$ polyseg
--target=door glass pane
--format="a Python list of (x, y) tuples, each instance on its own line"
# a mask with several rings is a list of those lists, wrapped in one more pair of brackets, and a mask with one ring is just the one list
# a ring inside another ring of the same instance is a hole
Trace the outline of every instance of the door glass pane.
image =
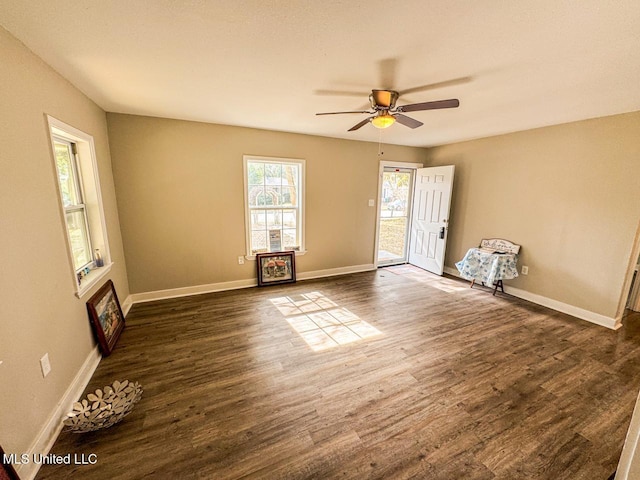
[(92, 261), (91, 252), (87, 235), (87, 228), (85, 220), (84, 210), (79, 210), (66, 213), (66, 218), (68, 231), (71, 245), (74, 264), (74, 268), (77, 270), (83, 267)]
[(379, 261), (386, 260), (391, 260), (404, 259), (405, 255), (405, 243), (407, 224), (407, 217), (397, 217), (392, 219), (391, 218), (381, 219), (380, 228), (380, 233), (378, 257)]
[(412, 172), (407, 170), (389, 169), (391, 171), (384, 171), (383, 177), (379, 232), (378, 253), (378, 263), (401, 263), (406, 261), (406, 246), (410, 200), (410, 193), (412, 189)]

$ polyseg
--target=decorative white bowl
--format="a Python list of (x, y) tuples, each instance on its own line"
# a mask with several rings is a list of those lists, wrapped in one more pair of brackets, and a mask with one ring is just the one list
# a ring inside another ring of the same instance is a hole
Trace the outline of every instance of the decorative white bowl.
[(110, 386), (105, 386), (103, 390), (98, 389), (93, 393), (89, 393), (86, 398), (74, 403), (73, 411), (69, 412), (63, 422), (69, 432), (83, 433), (109, 427), (119, 422), (132, 411), (133, 407), (140, 399), (143, 391), (138, 382), (132, 383), (127, 380), (122, 382), (116, 381)]

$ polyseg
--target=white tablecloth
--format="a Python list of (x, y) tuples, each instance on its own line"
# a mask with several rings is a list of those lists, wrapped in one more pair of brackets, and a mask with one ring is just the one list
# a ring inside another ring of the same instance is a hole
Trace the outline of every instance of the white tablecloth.
[(486, 285), (491, 286), (499, 280), (512, 279), (518, 277), (517, 264), (517, 254), (506, 254), (490, 253), (484, 252), (477, 248), (470, 248), (462, 261), (456, 262), (456, 266), (460, 272), (461, 277), (471, 281), (483, 282)]

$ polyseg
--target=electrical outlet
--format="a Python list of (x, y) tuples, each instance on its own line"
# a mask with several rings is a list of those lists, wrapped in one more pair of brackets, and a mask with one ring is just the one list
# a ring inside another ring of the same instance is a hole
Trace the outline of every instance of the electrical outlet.
[(529, 266), (522, 266), (521, 273), (524, 275), (528, 275), (529, 268), (527, 267)]
[(373, 199), (369, 199), (368, 204), (369, 207), (374, 207), (375, 205), (375, 200)]
[(238, 256), (238, 263), (239, 265), (243, 265), (245, 263), (244, 260), (244, 256)]
[(51, 367), (48, 355), (48, 353), (46, 353), (40, 360), (40, 362), (43, 378), (47, 376), (50, 372), (51, 371)]

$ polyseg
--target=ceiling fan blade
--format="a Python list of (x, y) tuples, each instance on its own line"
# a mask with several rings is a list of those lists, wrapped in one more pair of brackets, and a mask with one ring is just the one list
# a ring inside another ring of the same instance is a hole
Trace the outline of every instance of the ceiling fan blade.
[(334, 112), (330, 112), (316, 113), (316, 115), (329, 115), (342, 114), (346, 114), (359, 113), (357, 114), (365, 113), (369, 114), (376, 113), (371, 111), (365, 110), (359, 110), (357, 111), (348, 111)]
[(397, 107), (397, 112), (407, 112), (429, 110), (434, 109), (457, 108), (459, 105), (459, 99), (447, 99), (449, 100), (444, 100), (411, 104), (401, 106)]
[(419, 121), (399, 113), (392, 115), (396, 118), (397, 122), (413, 129), (414, 129), (423, 125), (423, 123)]
[(425, 85), (417, 86), (412, 88), (406, 89), (399, 91), (400, 95), (404, 96), (404, 95), (412, 93), (435, 89), (440, 88), (457, 85), (468, 83), (472, 80), (472, 76), (466, 76), (440, 82), (433, 83)]
[(373, 117), (368, 117), (368, 118), (360, 122), (349, 129), (347, 130), (350, 131), (354, 131), (359, 129), (365, 125), (370, 122)]
[(315, 89), (314, 94), (318, 95), (329, 96), (354, 96), (361, 97), (366, 96), (366, 92), (359, 91), (359, 92), (354, 91), (332, 90), (327, 90), (321, 89), (316, 91)]

